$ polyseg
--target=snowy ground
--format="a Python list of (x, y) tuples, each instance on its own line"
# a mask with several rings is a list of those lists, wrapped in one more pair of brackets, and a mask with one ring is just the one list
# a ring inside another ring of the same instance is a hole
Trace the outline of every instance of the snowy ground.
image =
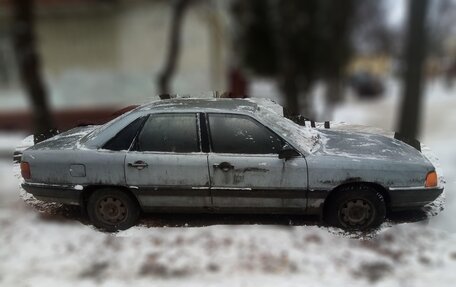
[[(0, 161), (0, 276), (0, 286), (231, 286), (365, 286), (371, 284), (378, 286), (454, 286), (456, 262), (456, 224), (453, 219), (456, 214), (456, 170), (454, 166), (456, 138), (451, 132), (456, 115), (452, 113), (456, 106), (454, 91), (442, 91), (436, 83), (428, 91), (425, 125), (423, 140), (439, 158), (447, 180), (446, 190), (447, 203), (444, 211), (428, 220), (415, 223), (401, 223), (400, 219), (388, 223), (377, 233), (366, 236), (342, 233), (338, 230), (318, 226), (311, 220), (298, 217), (267, 217), (211, 216), (203, 222), (199, 216), (168, 217), (164, 216), (149, 216), (143, 219), (140, 226), (115, 234), (107, 234), (94, 230), (75, 209), (50, 206), (44, 208), (47, 212), (39, 213), (20, 199), (18, 167), (5, 160)], [(333, 119), (393, 129), (396, 100), (394, 91), (391, 96), (374, 102), (361, 102), (351, 99), (336, 111)], [(19, 141), (23, 135), (8, 136), (7, 146)]]
[[(3, 163), (0, 167), (2, 178), (6, 190), (2, 191), (0, 219), (0, 286), (147, 286), (195, 286), (204, 284), (210, 286), (300, 286), (304, 283), (309, 286), (365, 286), (371, 282), (381, 286), (452, 286), (455, 277), (452, 271), (456, 266), (456, 236), (423, 223), (406, 223), (384, 228), (371, 240), (351, 239), (335, 230), (316, 226), (297, 225), (287, 226), (287, 221), (275, 226), (259, 220), (260, 224), (251, 225), (235, 218), (227, 225), (217, 225), (217, 221), (209, 221), (210, 226), (195, 227), (195, 218), (181, 218), (178, 228), (169, 221), (171, 227), (166, 226), (166, 218), (156, 218), (157, 223), (153, 223), (154, 217), (143, 220), (143, 225), (114, 235), (102, 233), (78, 221), (65, 219), (72, 216), (80, 220), (74, 210), (59, 210), (56, 215), (52, 213), (38, 213), (18, 198), (18, 182), (17, 167), (11, 173), (11, 165)], [(222, 216), (220, 222), (228, 220)]]

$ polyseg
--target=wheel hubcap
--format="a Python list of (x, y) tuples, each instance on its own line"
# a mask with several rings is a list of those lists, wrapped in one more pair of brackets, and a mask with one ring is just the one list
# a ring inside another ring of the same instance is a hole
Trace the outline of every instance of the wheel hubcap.
[(371, 203), (363, 199), (355, 199), (346, 202), (343, 204), (339, 214), (341, 221), (345, 226), (352, 227), (361, 227), (367, 225), (372, 220), (373, 216), (373, 209)]
[(110, 224), (116, 224), (121, 222), (125, 220), (127, 216), (127, 209), (124, 203), (120, 199), (113, 197), (106, 197), (101, 199), (98, 203), (97, 207), (97, 211), (103, 221)]

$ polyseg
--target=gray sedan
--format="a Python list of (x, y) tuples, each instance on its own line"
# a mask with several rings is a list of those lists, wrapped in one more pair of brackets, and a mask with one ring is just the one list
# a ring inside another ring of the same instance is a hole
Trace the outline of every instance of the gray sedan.
[(416, 149), (398, 140), (374, 134), (313, 128), (297, 125), (269, 107), (250, 100), (230, 99), (174, 99), (154, 102), (137, 108), (102, 126), (79, 127), (40, 143), (24, 151), (21, 164), (24, 189), (40, 200), (79, 205), (85, 209), (96, 227), (110, 231), (129, 228), (137, 222), (141, 212), (207, 212), (319, 214), (327, 223), (347, 229), (357, 230), (374, 228), (383, 222), (388, 212), (401, 209), (418, 208), (435, 200), (442, 192), (434, 166)]

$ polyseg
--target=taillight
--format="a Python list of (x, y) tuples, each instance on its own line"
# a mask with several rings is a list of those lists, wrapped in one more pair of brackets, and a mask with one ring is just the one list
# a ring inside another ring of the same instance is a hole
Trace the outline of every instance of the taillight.
[(436, 172), (434, 171), (432, 171), (427, 174), (425, 182), (425, 187), (437, 187), (438, 183), (438, 177)]
[(21, 162), (20, 166), (21, 168), (21, 174), (24, 179), (30, 179), (31, 177), (30, 164), (27, 162)]

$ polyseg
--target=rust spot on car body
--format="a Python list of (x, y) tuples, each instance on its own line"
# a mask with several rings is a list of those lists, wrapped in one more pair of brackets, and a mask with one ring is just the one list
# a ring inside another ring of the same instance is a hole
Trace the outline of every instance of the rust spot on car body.
[(362, 182), (362, 178), (360, 177), (350, 177), (341, 182), (342, 183), (349, 183)]
[(250, 167), (248, 168), (242, 169), (241, 172), (267, 172), (270, 170), (261, 168), (254, 167)]

